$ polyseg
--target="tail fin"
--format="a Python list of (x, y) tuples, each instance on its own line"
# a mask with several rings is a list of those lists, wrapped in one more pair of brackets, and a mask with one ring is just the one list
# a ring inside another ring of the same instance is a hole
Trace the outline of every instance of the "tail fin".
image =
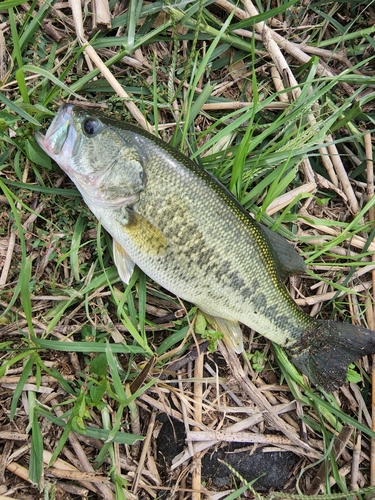
[(322, 386), (327, 392), (331, 392), (345, 383), (348, 365), (359, 358), (369, 354), (375, 354), (375, 332), (362, 327), (346, 323), (341, 323), (333, 321), (318, 321), (315, 327), (308, 328), (298, 343), (293, 345), (289, 352), (292, 362), (316, 385)]

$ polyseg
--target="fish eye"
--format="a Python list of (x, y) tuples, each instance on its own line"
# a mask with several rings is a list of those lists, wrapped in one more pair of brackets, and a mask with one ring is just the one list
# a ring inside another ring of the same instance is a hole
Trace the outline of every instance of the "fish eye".
[(82, 129), (87, 136), (93, 136), (98, 132), (100, 124), (99, 120), (95, 118), (86, 118), (83, 123), (82, 125)]

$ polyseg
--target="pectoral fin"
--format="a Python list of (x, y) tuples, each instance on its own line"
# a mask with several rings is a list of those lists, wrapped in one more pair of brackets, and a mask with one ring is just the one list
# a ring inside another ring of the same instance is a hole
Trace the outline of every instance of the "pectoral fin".
[(124, 283), (128, 284), (131, 277), (133, 273), (135, 265), (128, 255), (124, 248), (115, 240), (113, 240), (113, 255), (114, 261), (121, 279)]
[(212, 324), (219, 332), (223, 333), (224, 337), (224, 341), (227, 345), (229, 347), (239, 354), (243, 351), (243, 340), (242, 331), (238, 322), (211, 315), (202, 310), (208, 322)]
[(155, 255), (162, 254), (165, 252), (168, 245), (168, 241), (161, 231), (140, 214), (136, 212), (131, 212), (129, 215), (129, 222), (123, 226), (127, 234), (131, 239), (134, 245), (146, 255)]

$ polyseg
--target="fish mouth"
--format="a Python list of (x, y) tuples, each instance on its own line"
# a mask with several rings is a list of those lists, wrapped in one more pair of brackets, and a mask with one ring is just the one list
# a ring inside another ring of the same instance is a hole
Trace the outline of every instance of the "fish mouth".
[(61, 106), (44, 135), (40, 132), (35, 132), (35, 137), (38, 144), (47, 155), (54, 160), (76, 185), (88, 205), (106, 208), (119, 208), (125, 205), (134, 205), (139, 199), (139, 193), (131, 194), (126, 193), (124, 196), (106, 198), (101, 190), (101, 183), (106, 172), (111, 166), (105, 167), (102, 170), (93, 172), (87, 172), (77, 167), (74, 157), (79, 154), (82, 132), (81, 125), (82, 117), (86, 114), (83, 108), (80, 108), (71, 104), (65, 104)]
[(77, 133), (73, 124), (73, 115), (72, 111), (74, 106), (70, 104), (66, 104), (61, 107), (47, 130), (45, 135), (39, 132), (36, 132), (35, 137), (40, 147), (63, 168), (66, 167), (66, 161), (74, 155), (75, 146), (78, 138)]

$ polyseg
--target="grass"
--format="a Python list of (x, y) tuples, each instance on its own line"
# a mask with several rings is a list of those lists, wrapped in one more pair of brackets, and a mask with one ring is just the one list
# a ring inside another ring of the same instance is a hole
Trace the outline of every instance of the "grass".
[[(374, 121), (374, 75), (373, 6), (364, 0), (342, 2), (256, 1), (257, 15), (248, 15), (242, 6), (221, 2), (130, 2), (128, 11), (109, 1), (110, 26), (103, 21), (102, 30), (92, 31), (92, 14), (46, 3), (5, 0), (1, 6), (3, 42), (0, 36), (0, 157), (1, 179), (0, 249), (3, 264), (0, 280), (1, 406), (3, 470), (8, 497), (55, 498), (60, 491), (74, 498), (241, 498), (247, 488), (257, 490), (257, 483), (232, 471), (232, 483), (220, 492), (210, 478), (201, 478), (201, 456), (194, 457), (195, 471), (185, 477), (186, 460), (166, 475), (179, 485), (179, 494), (165, 479), (152, 431), (162, 412), (202, 431), (228, 428), (243, 421), (245, 414), (259, 412), (260, 421), (251, 427), (251, 435), (276, 436), (271, 450), (278, 450), (277, 437), (290, 439), (281, 448), (299, 455), (299, 466), (282, 492), (253, 494), (258, 498), (364, 498), (375, 481), (375, 465), (370, 452), (373, 437), (371, 409), (371, 360), (361, 360), (351, 367), (350, 383), (332, 396), (316, 389), (293, 367), (282, 350), (254, 332), (243, 331), (249, 357), (234, 358), (220, 345), (218, 355), (205, 354), (205, 363), (215, 363), (216, 377), (207, 375), (193, 353), (197, 332), (217, 341), (211, 329), (204, 333), (194, 305), (183, 304), (137, 270), (127, 286), (120, 282), (111, 254), (112, 242), (85, 205), (73, 185), (38, 147), (33, 133), (47, 127), (62, 101), (84, 102), (118, 119), (140, 124), (188, 155), (218, 178), (259, 221), (295, 243), (309, 266), (307, 274), (291, 280), (290, 290), (299, 305), (316, 317), (350, 321), (374, 328), (373, 284), (374, 208), (372, 165)], [(284, 62), (273, 45), (263, 41), (258, 23), (265, 21), (281, 38), (278, 42), (287, 58)], [(91, 47), (85, 51), (77, 36), (85, 36)], [(339, 453), (335, 447), (338, 435), (345, 444)], [(220, 355), (232, 361), (220, 368)], [(188, 445), (184, 458), (191, 460), (192, 448)], [(184, 365), (185, 354), (194, 367)]]

